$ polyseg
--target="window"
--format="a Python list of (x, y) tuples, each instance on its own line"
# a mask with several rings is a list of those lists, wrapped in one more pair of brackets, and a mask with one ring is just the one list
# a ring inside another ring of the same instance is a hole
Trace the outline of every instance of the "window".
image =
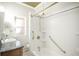
[(25, 22), (24, 18), (20, 18), (16, 17), (15, 20), (16, 28), (15, 26), (16, 34), (24, 34), (24, 33), (25, 29), (24, 31), (25, 27)]

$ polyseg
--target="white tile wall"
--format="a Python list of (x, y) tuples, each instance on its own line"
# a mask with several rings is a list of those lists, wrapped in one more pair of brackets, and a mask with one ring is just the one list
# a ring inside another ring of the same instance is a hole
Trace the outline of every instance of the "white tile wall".
[[(78, 34), (79, 29), (78, 31), (79, 26), (78, 25), (79, 21), (78, 18), (79, 20), (78, 14), (79, 16), (79, 8), (63, 13), (59, 14), (49, 17), (43, 19), (43, 18), (40, 19), (36, 17), (37, 18), (31, 19), (33, 20), (32, 23), (34, 24), (32, 24), (33, 26), (32, 27), (35, 32), (36, 33), (40, 32), (38, 31), (39, 25), (38, 23), (41, 19), (41, 24), (40, 22), (41, 26), (41, 36), (45, 35), (43, 36), (45, 37), (42, 37), (37, 43), (37, 41), (36, 37), (33, 41), (32, 39), (32, 43), (34, 43), (32, 47), (35, 52), (39, 55), (53, 55), (51, 56), (56, 55), (79, 55), (79, 52), (76, 52), (78, 51), (78, 46), (79, 48), (78, 44), (79, 46), (78, 41), (79, 41), (76, 36), (76, 34)], [(69, 2), (64, 3), (66, 2), (62, 2), (60, 3), (59, 3), (53, 6), (46, 11), (47, 16), (48, 15), (53, 14), (56, 12), (58, 12), (64, 10), (69, 9), (71, 8), (79, 5), (79, 3), (73, 2), (69, 3)], [(57, 43), (60, 47), (66, 51), (66, 54), (64, 54), (50, 41), (48, 36), (51, 35), (52, 37)], [(40, 47), (40, 52), (38, 51), (36, 47), (39, 46), (40, 44), (41, 49)], [(42, 45), (44, 45), (44, 40), (46, 43), (45, 42), (46, 47), (44, 46)], [(75, 50), (77, 49), (77, 51)], [(40, 20), (37, 20), (38, 19)], [(43, 34), (44, 33), (46, 34)]]

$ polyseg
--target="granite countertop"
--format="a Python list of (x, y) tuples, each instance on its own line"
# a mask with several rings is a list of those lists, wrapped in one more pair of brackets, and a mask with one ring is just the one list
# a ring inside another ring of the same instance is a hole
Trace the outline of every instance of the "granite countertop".
[(19, 48), (23, 47), (24, 46), (16, 41), (13, 42), (9, 42), (2, 44), (2, 46), (0, 50), (0, 52), (4, 52), (8, 51)]

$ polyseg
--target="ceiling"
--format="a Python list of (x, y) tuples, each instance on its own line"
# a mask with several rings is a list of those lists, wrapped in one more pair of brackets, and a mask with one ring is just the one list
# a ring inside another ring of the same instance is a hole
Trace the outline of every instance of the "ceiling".
[(23, 2), (23, 3), (28, 5), (34, 8), (40, 4), (42, 2)]

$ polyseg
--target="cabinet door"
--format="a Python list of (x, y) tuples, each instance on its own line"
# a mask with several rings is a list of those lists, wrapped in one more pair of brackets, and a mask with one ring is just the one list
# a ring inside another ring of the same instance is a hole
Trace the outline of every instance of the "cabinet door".
[(1, 57), (1, 52), (0, 55)]

